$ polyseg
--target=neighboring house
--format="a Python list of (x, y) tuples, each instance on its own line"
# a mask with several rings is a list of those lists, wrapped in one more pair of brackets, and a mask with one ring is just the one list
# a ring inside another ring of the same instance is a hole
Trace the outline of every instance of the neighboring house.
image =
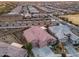
[(0, 42), (0, 57), (6, 56), (13, 57), (23, 57), (27, 56), (27, 51), (25, 49), (14, 47), (16, 46), (12, 46), (6, 43), (2, 42)]
[(54, 57), (55, 56), (54, 52), (48, 47), (46, 46), (42, 48), (32, 48), (32, 51), (35, 57)]
[(28, 8), (31, 14), (32, 13), (39, 13), (39, 11), (34, 7), (30, 5), (29, 4)]
[(8, 21), (6, 22), (12, 21), (23, 20), (23, 17), (21, 15), (15, 14), (11, 15), (13, 14), (9, 15), (11, 14), (4, 14), (0, 16), (0, 21)]
[(28, 43), (32, 43), (32, 45), (38, 47), (42, 47), (46, 46), (51, 43), (54, 44), (56, 43), (56, 39), (54, 37), (49, 34), (43, 29), (39, 26), (32, 26), (32, 27), (24, 31), (23, 35), (25, 38), (25, 39)]
[(17, 6), (17, 7), (13, 9), (10, 13), (7, 14), (11, 15), (20, 14), (22, 9), (22, 6)]
[[(52, 35), (53, 34), (60, 40), (58, 41), (65, 42), (69, 40), (71, 42), (73, 43), (71, 44), (79, 44), (79, 37), (71, 32), (70, 28), (69, 27), (65, 25), (59, 24), (60, 25), (50, 27), (48, 28), (51, 33), (52, 31)], [(70, 39), (69, 37), (70, 34)]]
[(46, 12), (47, 13), (52, 13), (52, 10), (49, 9), (45, 7), (41, 6), (35, 6), (38, 8)]
[(70, 39), (72, 40), (70, 40), (75, 46), (75, 44), (79, 44), (79, 37), (76, 35), (72, 33), (71, 34)]
[(31, 18), (31, 14), (30, 14), (28, 9), (27, 6), (25, 6), (22, 8), (23, 14), (20, 14), (24, 16), (24, 18)]
[(65, 34), (66, 31), (66, 33), (69, 32), (69, 28), (68, 27), (61, 24), (58, 24), (60, 25), (49, 27), (48, 29), (51, 33), (55, 35), (55, 36), (60, 40), (58, 41), (65, 42), (69, 39), (68, 38)]

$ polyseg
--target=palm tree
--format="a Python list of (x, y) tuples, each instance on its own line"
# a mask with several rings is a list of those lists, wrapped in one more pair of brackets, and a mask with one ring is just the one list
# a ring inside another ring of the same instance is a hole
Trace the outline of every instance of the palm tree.
[(31, 43), (27, 43), (23, 45), (25, 46), (22, 48), (25, 48), (27, 50), (28, 54), (28, 56), (32, 54), (31, 48), (32, 50), (32, 44)]
[(62, 57), (66, 57), (66, 52), (64, 47), (63, 42), (59, 42), (61, 43), (59, 45)]

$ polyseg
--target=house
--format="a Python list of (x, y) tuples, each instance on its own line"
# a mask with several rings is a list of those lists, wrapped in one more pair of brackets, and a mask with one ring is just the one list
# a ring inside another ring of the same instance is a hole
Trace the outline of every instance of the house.
[(33, 6), (29, 5), (28, 8), (31, 14), (32, 13), (37, 13), (38, 15), (39, 11)]
[[(51, 33), (52, 31), (52, 35), (53, 34), (57, 37), (59, 41), (64, 42), (68, 41), (68, 40), (74, 45), (75, 44), (79, 44), (79, 37), (73, 33), (72, 33), (71, 29), (67, 26), (62, 24), (58, 24), (60, 25), (49, 27), (48, 29)], [(70, 34), (70, 39), (69, 37)]]
[(23, 17), (21, 15), (15, 14), (11, 15), (13, 14), (9, 15), (11, 14), (4, 14), (0, 16), (0, 21), (8, 21), (6, 22), (11, 21), (23, 20)]
[(64, 42), (65, 42), (69, 39), (68, 38), (65, 34), (66, 31), (66, 33), (69, 32), (69, 28), (68, 27), (61, 24), (60, 24), (56, 26), (52, 26), (48, 28), (49, 31), (56, 36), (59, 40), (59, 41)]
[(48, 46), (46, 45), (53, 43), (51, 44), (55, 44), (56, 43), (56, 39), (45, 31), (44, 29), (40, 28), (40, 26), (32, 26), (32, 27), (24, 31), (23, 35), (25, 38), (25, 40), (29, 43), (33, 43), (31, 44), (35, 47), (41, 47)]
[(13, 9), (10, 13), (7, 14), (11, 15), (20, 14), (22, 9), (22, 6), (17, 6), (17, 7)]
[(16, 47), (3, 42), (0, 42), (0, 57), (6, 56), (13, 57), (24, 57), (28, 55), (26, 50), (21, 48)]
[(79, 43), (79, 37), (76, 35), (72, 33), (71, 32), (70, 40), (71, 38), (70, 42), (74, 44), (72, 45), (78, 45)]
[(35, 57), (54, 57), (55, 56), (54, 52), (48, 47), (46, 46), (42, 48), (32, 48), (32, 51)]

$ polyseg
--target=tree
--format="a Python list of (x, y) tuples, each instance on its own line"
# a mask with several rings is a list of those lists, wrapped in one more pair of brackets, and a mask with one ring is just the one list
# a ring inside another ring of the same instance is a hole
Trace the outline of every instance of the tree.
[(23, 45), (25, 46), (23, 48), (27, 49), (28, 55), (32, 54), (31, 48), (32, 50), (32, 44), (31, 43), (27, 43)]
[(59, 42), (61, 43), (59, 45), (62, 57), (66, 57), (66, 52), (64, 47), (63, 42)]

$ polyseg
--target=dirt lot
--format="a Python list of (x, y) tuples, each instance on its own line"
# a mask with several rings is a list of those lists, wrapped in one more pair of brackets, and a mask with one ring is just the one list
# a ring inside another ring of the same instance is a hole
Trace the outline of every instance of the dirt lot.
[(69, 21), (70, 21), (74, 24), (79, 25), (79, 14), (75, 14), (73, 15), (69, 15), (59, 16), (62, 18), (67, 18), (68, 20)]

